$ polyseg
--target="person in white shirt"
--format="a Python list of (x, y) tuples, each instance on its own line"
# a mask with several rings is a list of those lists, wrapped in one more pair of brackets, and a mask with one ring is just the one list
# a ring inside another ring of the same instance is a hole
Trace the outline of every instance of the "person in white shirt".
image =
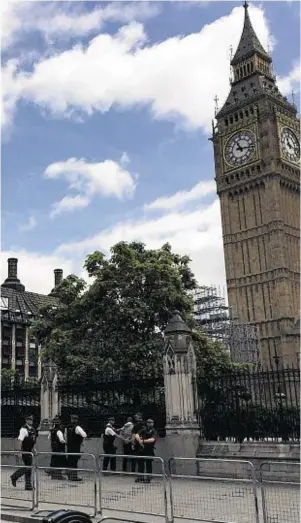
[(67, 453), (72, 455), (68, 455), (68, 469), (74, 469), (74, 471), (68, 471), (68, 476), (70, 480), (75, 481), (82, 481), (82, 478), (77, 477), (77, 467), (80, 456), (82, 442), (88, 437), (86, 433), (79, 424), (79, 417), (76, 415), (71, 415), (71, 423), (67, 430)]
[(116, 454), (117, 449), (114, 444), (115, 438), (122, 438), (114, 429), (115, 419), (114, 417), (110, 417), (106, 426), (104, 435), (103, 444), (103, 452), (108, 455), (104, 457), (103, 464), (103, 471), (107, 471), (109, 464), (111, 471), (116, 471), (116, 457), (113, 456)]
[[(125, 456), (129, 455), (129, 456), (133, 454), (132, 448), (133, 444), (133, 430), (134, 426), (132, 417), (128, 417), (126, 422), (120, 430), (119, 433), (123, 440), (123, 453)], [(129, 458), (124, 457), (123, 459), (122, 468), (123, 472), (127, 472), (127, 467)], [(131, 466), (132, 472), (136, 472), (135, 471), (134, 459), (132, 460), (131, 461)]]
[(22, 459), (25, 466), (15, 471), (11, 478), (12, 485), (16, 488), (16, 481), (23, 475), (25, 475), (25, 490), (32, 490), (31, 478), (32, 470), (30, 467), (32, 466), (32, 455), (38, 434), (37, 431), (33, 426), (33, 415), (29, 415), (25, 417), (25, 424), (20, 430), (18, 438), (18, 443), (19, 449), (22, 453)]

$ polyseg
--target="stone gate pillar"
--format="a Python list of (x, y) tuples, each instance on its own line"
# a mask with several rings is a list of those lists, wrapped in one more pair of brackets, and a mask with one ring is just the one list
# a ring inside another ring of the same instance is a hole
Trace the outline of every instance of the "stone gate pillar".
[[(164, 378), (166, 409), (166, 449), (168, 457), (173, 457), (196, 458), (200, 435), (200, 430), (198, 420), (198, 398), (196, 384), (196, 361), (190, 328), (184, 322), (178, 311), (174, 311), (172, 318), (166, 328), (164, 335)], [(192, 472), (192, 464), (185, 468)], [(179, 467), (176, 468), (178, 473)]]
[(42, 367), (41, 392), (41, 413), (40, 432), (49, 431), (51, 425), (51, 421), (58, 413), (58, 381), (57, 366), (50, 358), (47, 362), (43, 362)]

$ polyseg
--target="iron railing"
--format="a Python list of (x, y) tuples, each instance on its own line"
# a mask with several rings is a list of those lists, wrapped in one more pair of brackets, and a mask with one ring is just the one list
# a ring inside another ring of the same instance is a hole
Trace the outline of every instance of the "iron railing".
[(237, 369), (214, 380), (207, 380), (205, 376), (198, 378), (198, 389), (200, 404), (200, 416), (202, 437), (207, 440), (233, 440), (241, 443), (246, 439), (255, 441), (272, 440), (286, 442), (299, 441), (300, 423), (300, 376), (299, 369), (291, 367), (287, 368), (262, 370), (257, 368)]
[(163, 376), (122, 376), (115, 373), (111, 376), (101, 377), (82, 383), (63, 383), (59, 385), (59, 392), (62, 423), (67, 424), (72, 413), (78, 414), (89, 436), (99, 436), (103, 433), (108, 417), (114, 415), (116, 420), (116, 426), (122, 426), (129, 416), (133, 416), (137, 412), (141, 412), (145, 420), (149, 416), (154, 420), (156, 428), (160, 436), (165, 436), (165, 400)]
[(20, 428), (24, 422), (26, 415), (31, 414), (34, 416), (34, 425), (38, 427), (40, 420), (40, 400), (41, 390), (39, 384), (25, 383), (27, 382), (12, 381), (14, 382), (2, 384), (1, 391), (1, 437), (17, 437)]

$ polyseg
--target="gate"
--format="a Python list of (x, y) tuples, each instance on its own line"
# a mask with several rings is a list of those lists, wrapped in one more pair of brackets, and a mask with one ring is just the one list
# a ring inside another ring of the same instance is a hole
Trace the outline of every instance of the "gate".
[[(84, 453), (80, 454), (83, 464), (76, 470), (82, 480), (79, 488), (77, 482), (69, 481), (63, 481), (55, 477), (55, 473), (58, 469), (49, 466), (51, 456), (62, 454), (49, 452), (37, 452), (36, 457), (36, 510), (39, 506), (48, 504), (61, 506), (78, 507), (81, 509), (91, 509), (91, 516), (95, 516), (97, 512), (97, 464), (95, 456), (92, 454)], [(74, 472), (74, 470), (64, 466), (63, 471), (67, 476)], [(45, 465), (45, 457), (49, 464)], [(52, 471), (53, 476), (49, 475), (49, 471)], [(71, 454), (65, 454), (66, 457)]]
[[(260, 464), (260, 477), (262, 497), (264, 523), (271, 523), (275, 522), (288, 523), (300, 523), (300, 464), (296, 462), (264, 462)], [(280, 479), (276, 481), (274, 479), (277, 475)]]
[[(122, 513), (137, 513), (164, 517), (166, 523), (168, 520), (166, 478), (164, 462), (161, 457), (138, 456), (130, 455), (102, 454), (99, 457), (99, 503), (100, 515), (103, 515), (103, 511), (112, 511)], [(105, 458), (114, 460), (114, 465), (110, 471), (102, 470)], [(139, 472), (139, 463), (143, 462), (143, 468), (146, 471)], [(147, 472), (147, 461), (151, 462), (151, 470)], [(127, 470), (122, 466), (125, 458), (127, 465)], [(135, 472), (130, 472), (132, 469), (132, 462), (134, 462)], [(124, 521), (128, 519), (125, 516)]]
[[(17, 470), (22, 468), (24, 473), (30, 471), (32, 485), (35, 487), (36, 483), (34, 462), (31, 466), (25, 466), (21, 458), (18, 457), (19, 452), (15, 451), (1, 451), (1, 499), (2, 511), (4, 506), (16, 508), (17, 506), (21, 510), (33, 510), (35, 505), (35, 490), (30, 491), (24, 489), (25, 483), (24, 474), (17, 482), (15, 487), (12, 485), (11, 476)], [(31, 456), (32, 460), (34, 459), (32, 452), (22, 452), (23, 455)]]
[(178, 518), (205, 522), (228, 523), (247, 523), (254, 522), (259, 523), (258, 504), (256, 488), (255, 469), (252, 463), (246, 461), (200, 458), (180, 458), (176, 457), (169, 460), (171, 520), (172, 523)]

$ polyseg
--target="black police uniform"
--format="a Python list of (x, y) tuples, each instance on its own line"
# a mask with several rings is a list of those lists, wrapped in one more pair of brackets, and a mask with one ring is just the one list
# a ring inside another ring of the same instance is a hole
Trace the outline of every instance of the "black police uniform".
[[(38, 435), (37, 430), (29, 425), (25, 424), (22, 428), (26, 429), (29, 435), (25, 437), (21, 444), (22, 458), (23, 463), (27, 467), (31, 467), (32, 463), (32, 455), (24, 453), (28, 452), (32, 452)], [(21, 467), (15, 471), (15, 473), (11, 476), (11, 480), (14, 486), (16, 486), (16, 482), (21, 476), (25, 475), (25, 490), (32, 490), (31, 478), (32, 470), (33, 469), (29, 468)]]
[[(155, 429), (148, 429), (147, 427), (143, 427), (138, 434), (143, 441), (154, 438), (154, 442), (150, 443), (144, 443), (144, 447), (140, 447), (139, 452), (140, 456), (147, 456), (151, 457), (155, 455), (155, 451), (156, 433)], [(153, 463), (152, 459), (147, 459), (139, 458), (138, 463), (138, 473), (143, 474), (145, 470), (147, 474), (152, 474), (152, 467)]]
[(65, 443), (61, 442), (57, 434), (59, 430), (63, 433), (62, 427), (59, 425), (55, 425), (53, 429), (52, 429), (50, 433), (51, 447), (52, 452), (63, 454), (59, 455), (56, 454), (52, 455), (51, 460), (50, 467), (58, 469), (54, 471), (52, 469), (50, 473), (53, 479), (63, 479), (62, 472), (61, 468), (67, 468), (67, 463), (65, 454)]
[[(145, 421), (141, 420), (135, 423), (132, 431), (133, 435), (139, 434), (142, 429), (145, 428)], [(138, 456), (140, 455), (141, 446), (140, 445), (136, 440), (134, 440), (133, 445), (133, 455)], [(135, 473), (136, 467), (137, 459), (133, 458), (131, 460), (131, 471)]]
[(75, 455), (68, 455), (68, 468), (76, 469), (74, 471), (68, 473), (70, 479), (76, 481), (80, 480), (77, 475), (77, 471), (76, 471), (80, 457), (80, 451), (83, 440), (82, 436), (76, 433), (76, 429), (77, 425), (76, 426), (72, 426), (67, 429), (67, 452)]

